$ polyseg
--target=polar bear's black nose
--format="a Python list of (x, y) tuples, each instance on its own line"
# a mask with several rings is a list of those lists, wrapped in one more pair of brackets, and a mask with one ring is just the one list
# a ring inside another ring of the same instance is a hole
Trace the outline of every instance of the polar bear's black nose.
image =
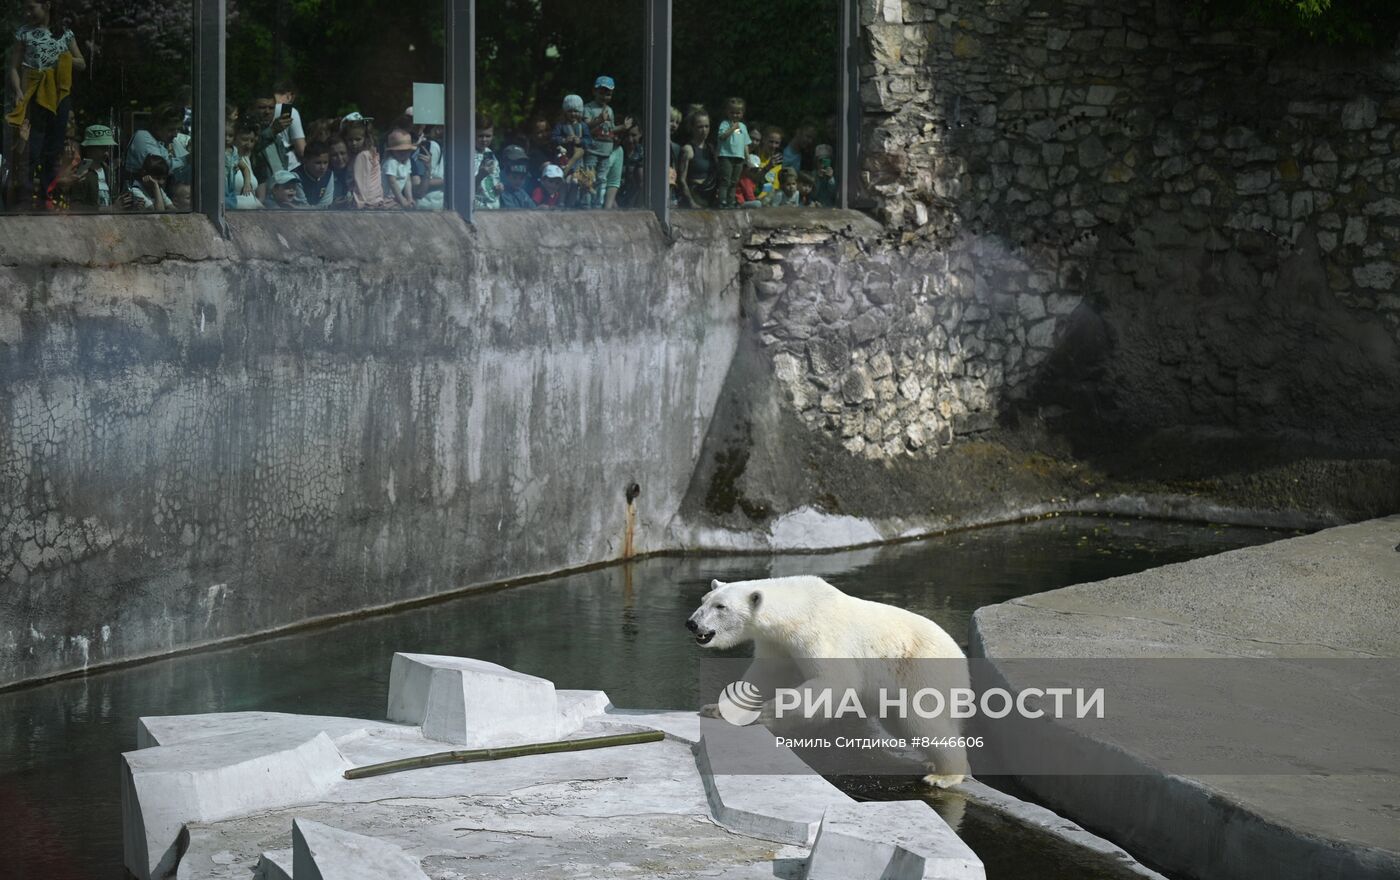
[(686, 625), (687, 629), (695, 633), (698, 629), (698, 626), (694, 619), (687, 619)]

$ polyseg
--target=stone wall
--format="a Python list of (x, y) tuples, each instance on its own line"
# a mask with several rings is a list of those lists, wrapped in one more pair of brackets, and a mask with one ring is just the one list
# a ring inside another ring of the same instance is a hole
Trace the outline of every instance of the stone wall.
[[(1392, 448), (1400, 432), (1400, 401), (1385, 392), (1400, 376), (1400, 51), (1335, 51), (1292, 45), (1246, 24), (1233, 29), (1192, 17), (1191, 4), (1162, 0), (1018, 0), (990, 3), (955, 0), (869, 0), (862, 4), (868, 56), (862, 75), (866, 151), (864, 181), (885, 226), (954, 260), (971, 253), (974, 274), (984, 275), (977, 253), (1025, 265), (1031, 280), (1052, 296), (1083, 297), (1087, 307), (1055, 331), (1057, 350), (1027, 393), (1046, 411), (1063, 413), (1079, 434), (1133, 433), (1183, 425), (1250, 435), (1283, 435), (1339, 447)], [(1020, 296), (1026, 291), (1003, 287), (992, 295)]]
[(862, 0), (863, 193), (878, 224), (801, 230), (752, 229), (744, 253), (744, 336), (687, 509), (691, 541), (719, 546), (783, 546), (790, 519), (820, 524), (812, 543), (885, 539), (1015, 515), (1079, 507), (1236, 518), (1262, 511), (1276, 524), (1323, 524), (1400, 508), (1400, 399), (1388, 392), (1400, 378), (1400, 52), (1342, 52), (1287, 45), (1275, 35), (1200, 21), (1174, 0), (977, 0)]

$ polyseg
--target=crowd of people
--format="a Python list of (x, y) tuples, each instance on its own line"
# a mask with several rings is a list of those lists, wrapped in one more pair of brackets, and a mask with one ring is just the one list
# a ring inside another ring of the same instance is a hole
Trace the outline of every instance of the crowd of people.
[[(616, 81), (605, 75), (595, 79), (592, 100), (586, 103), (579, 94), (564, 97), (558, 118), (536, 117), (497, 144), (497, 133), (491, 119), (478, 116), (474, 205), (479, 209), (597, 209), (642, 207), (645, 160), (643, 127), (629, 115), (619, 121), (612, 105)], [(745, 100), (735, 97), (726, 101), (717, 125), (704, 105), (670, 110), (669, 174), (672, 203), (680, 207), (717, 209), (798, 206), (837, 207), (840, 199), (832, 146), (817, 142), (818, 128), (813, 121), (796, 126), (790, 137), (780, 125), (747, 121)]]
[[(17, 29), (8, 70), (7, 146), (0, 158), (0, 196), (7, 210), (163, 212), (191, 209), (190, 90), (147, 115), (122, 150), (111, 119), (82, 126), (71, 111), (72, 74), (86, 63), (71, 31), (51, 23), (51, 4), (45, 0), (24, 0), (25, 23)], [(296, 105), (297, 88), (283, 80), (245, 107), (225, 107), (224, 201), (230, 210), (441, 210), (445, 204), (447, 165), (443, 125), (415, 124), (412, 107), (381, 130), (361, 112), (304, 122)], [(498, 132), (490, 117), (476, 117), (473, 195), (476, 210), (610, 209), (644, 207), (645, 148), (642, 124), (613, 110), (615, 79), (604, 74), (594, 80), (591, 101), (573, 93), (563, 98), (557, 118), (535, 117), (511, 133)], [(807, 121), (789, 133), (778, 125), (747, 120), (745, 100), (734, 97), (714, 116), (701, 104), (670, 112), (669, 173), (673, 205), (715, 209), (838, 205), (838, 187), (831, 145), (817, 142), (817, 125)]]

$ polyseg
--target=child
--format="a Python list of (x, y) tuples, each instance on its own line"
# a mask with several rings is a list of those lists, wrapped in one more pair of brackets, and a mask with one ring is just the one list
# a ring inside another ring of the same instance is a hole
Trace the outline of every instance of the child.
[(268, 194), (265, 203), (266, 208), (290, 210), (305, 207), (305, 199), (301, 197), (298, 174), (284, 169), (274, 172)]
[(445, 167), (441, 143), (445, 132), (443, 125), (425, 126), (423, 138), (414, 156), (412, 180), (416, 205), (421, 210), (442, 210), (445, 206)]
[(115, 182), (110, 171), (111, 148), (117, 146), (111, 128), (103, 125), (93, 125), (86, 128), (81, 145), (82, 160), (90, 163), (88, 171), (81, 176), (79, 184), (72, 194), (73, 204), (89, 210), (109, 210), (113, 204), (112, 190)]
[(529, 163), (528, 157), (524, 150), (517, 147), (508, 147), (505, 153), (505, 188), (501, 196), (502, 209), (529, 210), (534, 209), (536, 205), (531, 193), (526, 187)]
[(497, 172), (499, 167), (492, 148), (494, 140), (494, 124), (490, 118), (479, 113), (475, 118), (476, 148), (474, 152), (474, 204), (477, 209), (493, 210), (500, 208), (500, 192), (504, 189)]
[(748, 209), (763, 207), (763, 202), (761, 198), (761, 185), (764, 175), (762, 168), (762, 162), (756, 154), (751, 154), (746, 161), (743, 174), (736, 188), (736, 201), (742, 207)]
[(310, 143), (303, 152), (302, 163), (295, 173), (298, 177), (305, 208), (320, 210), (330, 209), (337, 197), (337, 177), (331, 169), (331, 148), (327, 143), (318, 140)]
[(256, 120), (246, 119), (240, 123), (235, 135), (233, 144), (236, 159), (228, 188), (232, 191), (235, 209), (257, 209), (262, 207), (262, 202), (265, 195), (265, 184), (260, 184), (253, 170), (253, 155), (260, 137), (261, 129)]
[(824, 207), (837, 207), (839, 203), (838, 188), (833, 163), (834, 148), (827, 144), (819, 144), (814, 150), (817, 168), (810, 200), (810, 205)]
[(544, 166), (539, 186), (533, 192), (532, 199), (537, 207), (545, 209), (554, 209), (562, 207), (562, 199), (564, 191), (564, 172), (558, 165), (548, 164)]
[(798, 172), (790, 168), (783, 168), (779, 177), (779, 188), (768, 196), (767, 205), (771, 207), (790, 206), (797, 206), (801, 204), (801, 198), (798, 189)]
[(417, 149), (409, 132), (402, 129), (395, 129), (389, 133), (385, 146), (385, 158), (383, 162), (384, 188), (395, 205), (406, 210), (412, 210), (415, 205), (412, 188), (412, 158)]
[(58, 159), (63, 147), (69, 121), (72, 75), (85, 69), (86, 64), (72, 31), (55, 21), (51, 0), (24, 0), (22, 7), (25, 23), (16, 30), (8, 67), (7, 84), (15, 102), (5, 121), (18, 128), (28, 121), (28, 172), (18, 184), (22, 199), (39, 199), (50, 187), (58, 170)]
[(797, 187), (800, 197), (802, 206), (812, 206), (811, 198), (815, 183), (815, 179), (810, 174), (803, 172), (799, 172), (797, 179)]
[(138, 177), (130, 183), (128, 192), (132, 198), (134, 209), (159, 212), (171, 211), (171, 200), (164, 187), (169, 175), (169, 162), (156, 154), (146, 158), (138, 172)]
[(744, 99), (732, 96), (726, 103), (726, 119), (720, 123), (717, 133), (719, 173), (718, 194), (721, 208), (731, 208), (736, 206), (736, 189), (752, 142), (743, 121), (746, 108)]
[(676, 183), (679, 205), (683, 207), (709, 208), (714, 206), (717, 199), (718, 164), (714, 148), (709, 142), (711, 123), (709, 115), (701, 110), (691, 114), (682, 125), (681, 129), (685, 142), (680, 152), (676, 170)]
[(170, 185), (171, 211), (188, 212), (192, 210), (192, 185), (187, 182), (175, 182)]
[(551, 135), (551, 141), (556, 150), (552, 162), (568, 171), (581, 160), (587, 150), (593, 146), (593, 140), (589, 128), (583, 121), (584, 101), (577, 95), (568, 95), (563, 99), (561, 120), (555, 125)]
[(394, 202), (385, 196), (383, 188), (383, 171), (379, 155), (374, 146), (374, 138), (370, 120), (356, 113), (346, 118), (343, 133), (350, 158), (350, 207), (361, 210), (375, 210), (394, 206)]
[(585, 150), (584, 167), (593, 170), (597, 185), (591, 201), (586, 207), (614, 208), (620, 184), (624, 157), (616, 149), (616, 141), (619, 131), (611, 104), (615, 83), (612, 77), (604, 75), (597, 78), (594, 85), (595, 95), (594, 100), (583, 106), (583, 117), (593, 141), (593, 145)]

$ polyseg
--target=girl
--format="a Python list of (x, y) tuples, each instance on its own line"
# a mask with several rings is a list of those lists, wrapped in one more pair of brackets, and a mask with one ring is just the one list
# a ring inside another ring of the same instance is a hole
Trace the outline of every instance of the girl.
[(709, 142), (711, 123), (709, 115), (701, 109), (691, 114), (681, 126), (684, 141), (677, 164), (676, 183), (680, 207), (712, 208), (716, 202), (718, 166), (714, 148)]
[(415, 207), (412, 182), (413, 170), (412, 164), (413, 156), (417, 149), (410, 133), (402, 128), (396, 128), (390, 132), (386, 140), (385, 151), (385, 158), (383, 162), (384, 186), (392, 200), (398, 207), (409, 210)]
[(238, 125), (234, 138), (235, 159), (230, 178), (229, 189), (233, 196), (233, 201), (235, 209), (261, 209), (266, 187), (266, 182), (260, 183), (254, 175), (252, 155), (259, 141), (260, 131), (259, 125), (250, 119), (246, 119)]
[(370, 210), (391, 207), (395, 204), (384, 196), (381, 160), (374, 146), (375, 139), (369, 120), (361, 119), (349, 121), (343, 125), (343, 135), (347, 145), (350, 159), (350, 207), (363, 210)]
[(726, 117), (720, 124), (717, 132), (719, 175), (717, 199), (719, 208), (733, 208), (736, 204), (735, 191), (750, 150), (751, 139), (744, 122), (746, 104), (742, 98), (732, 96), (726, 103)]
[(7, 81), (14, 107), (5, 120), (17, 128), (27, 121), (30, 125), (28, 150), (29, 172), (22, 184), (25, 198), (37, 200), (46, 194), (55, 176), (68, 125), (72, 74), (85, 69), (86, 65), (72, 31), (61, 25), (51, 0), (24, 0), (22, 7), (25, 23), (16, 30), (9, 61)]

